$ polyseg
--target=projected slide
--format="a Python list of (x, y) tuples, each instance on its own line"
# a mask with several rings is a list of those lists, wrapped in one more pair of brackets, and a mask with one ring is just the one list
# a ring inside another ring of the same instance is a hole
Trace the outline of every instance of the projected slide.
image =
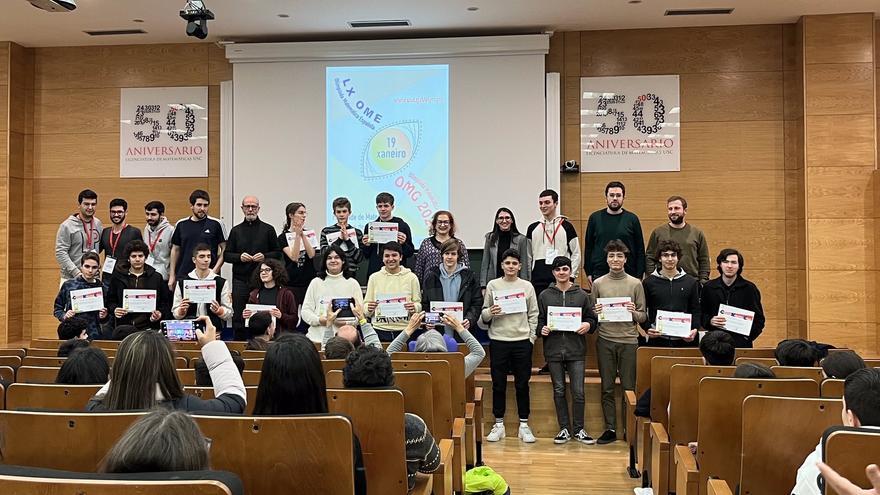
[(375, 197), (381, 191), (391, 192), (396, 200), (395, 215), (404, 219), (412, 228), (416, 247), (427, 234), (431, 217), (436, 210), (448, 208), (449, 197), (448, 120), (448, 65), (408, 65), (404, 66), (377, 66), (331, 67), (326, 68), (327, 224), (336, 223), (328, 204), (336, 197), (343, 196), (351, 199), (353, 210), (350, 222), (359, 228), (376, 218)]

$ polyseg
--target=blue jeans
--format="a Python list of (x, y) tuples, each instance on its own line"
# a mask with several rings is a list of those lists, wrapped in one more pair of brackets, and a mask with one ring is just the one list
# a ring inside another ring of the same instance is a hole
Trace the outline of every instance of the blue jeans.
[[(584, 360), (567, 360), (565, 361), (551, 361), (547, 363), (549, 368), (553, 389), (554, 404), (560, 429), (572, 427), (569, 431), (573, 434), (584, 428), (585, 404), (584, 386), (585, 366)], [(572, 399), (572, 424), (570, 425), (567, 399), (565, 393), (565, 375), (567, 371), (569, 379)]]

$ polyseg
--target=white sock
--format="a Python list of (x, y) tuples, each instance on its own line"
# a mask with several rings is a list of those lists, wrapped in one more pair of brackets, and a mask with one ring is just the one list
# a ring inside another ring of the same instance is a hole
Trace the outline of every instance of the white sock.
[(520, 419), (520, 426), (528, 426), (528, 424), (527, 420), (524, 420)]
[(496, 424), (503, 424), (503, 418), (496, 418), (495, 421)]

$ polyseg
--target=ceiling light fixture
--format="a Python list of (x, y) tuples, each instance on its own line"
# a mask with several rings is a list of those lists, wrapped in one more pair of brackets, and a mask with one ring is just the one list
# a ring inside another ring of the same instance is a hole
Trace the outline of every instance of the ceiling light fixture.
[(473, 6), (467, 8), (468, 11), (474, 12), (479, 10), (479, 7)]

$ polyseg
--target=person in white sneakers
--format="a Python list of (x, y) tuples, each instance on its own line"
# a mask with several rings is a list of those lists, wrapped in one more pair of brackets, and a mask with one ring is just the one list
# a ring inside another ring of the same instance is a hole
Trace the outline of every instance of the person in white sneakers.
[[(521, 254), (515, 249), (509, 249), (502, 254), (503, 277), (492, 280), (487, 284), (481, 317), (482, 323), (489, 326), (490, 348), (490, 362), (493, 396), (493, 414), (497, 419), (486, 439), (491, 442), (498, 441), (505, 436), (504, 417), (506, 406), (507, 375), (511, 370), (514, 376), (518, 414), (520, 419), (518, 436), (525, 443), (535, 443), (535, 438), (528, 424), (528, 419), (530, 412), (529, 381), (531, 374), (532, 351), (536, 335), (538, 316), (538, 304), (532, 284), (518, 277), (521, 266)], [(516, 302), (517, 299), (525, 299), (525, 304)]]

